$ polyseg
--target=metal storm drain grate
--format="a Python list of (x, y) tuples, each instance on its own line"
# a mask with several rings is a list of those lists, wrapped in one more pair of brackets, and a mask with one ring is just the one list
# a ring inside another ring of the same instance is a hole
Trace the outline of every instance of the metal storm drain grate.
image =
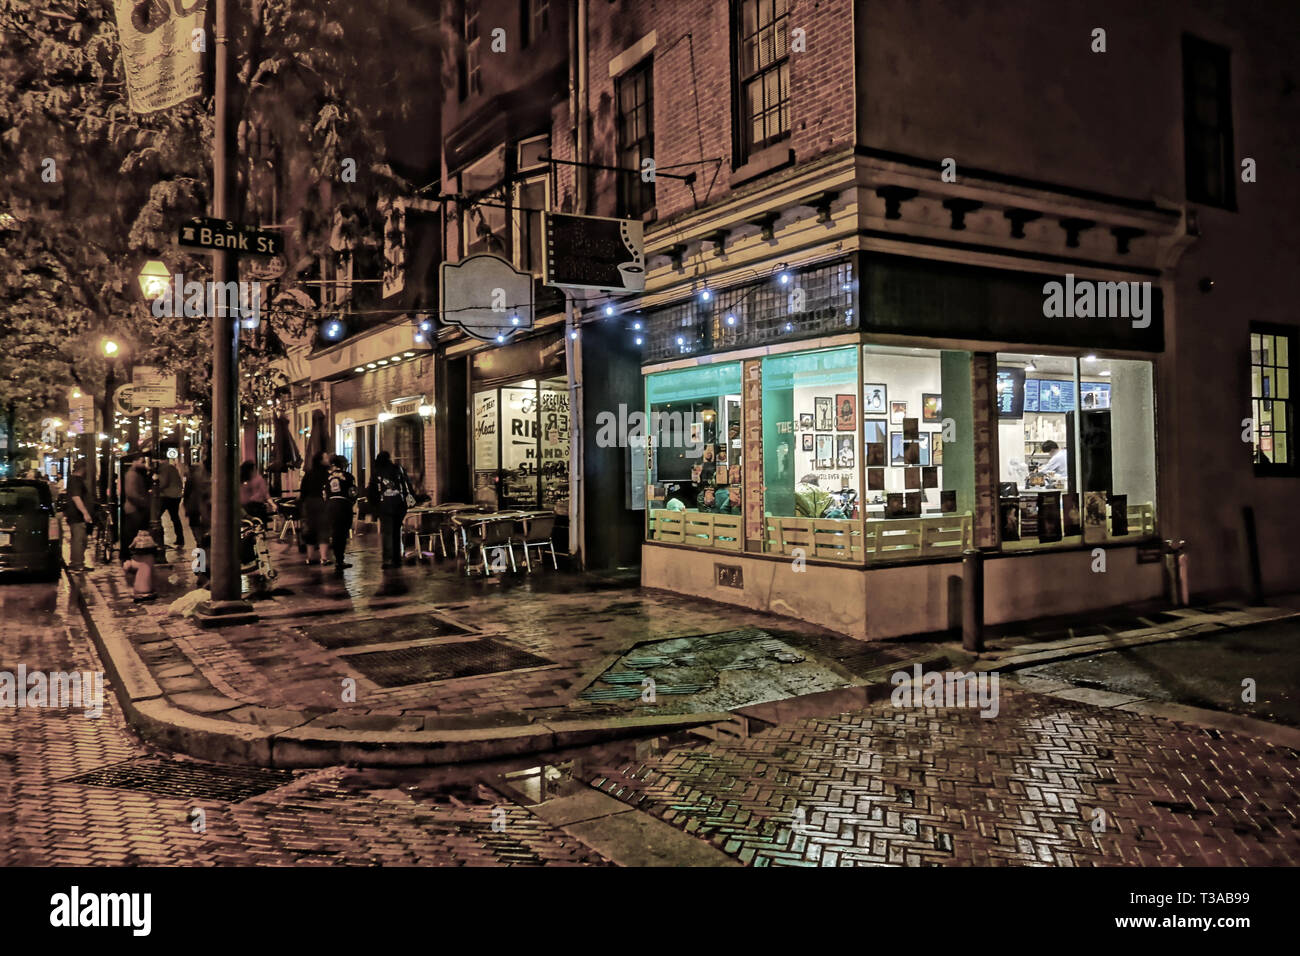
[(235, 803), (276, 789), (294, 781), (292, 771), (260, 768), (233, 767), (140, 757), (68, 778), (62, 782), (149, 793), (165, 797), (206, 799), (220, 802)]
[(387, 644), (470, 633), (470, 630), (431, 612), (360, 620), (342, 620), (299, 628), (309, 639), (327, 649), (375, 644)]
[(382, 687), (392, 687), (549, 665), (552, 661), (509, 646), (489, 638), (436, 645), (427, 645), (366, 653), (345, 655), (340, 658)]

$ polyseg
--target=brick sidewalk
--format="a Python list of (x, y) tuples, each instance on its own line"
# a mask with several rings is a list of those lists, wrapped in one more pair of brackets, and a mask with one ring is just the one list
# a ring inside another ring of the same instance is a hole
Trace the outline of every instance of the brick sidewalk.
[[(139, 742), (127, 727), (111, 690), (105, 696), (103, 717), (88, 720), (81, 712), (49, 708), (0, 709), (0, 867), (42, 865), (374, 865), (471, 866), (609, 865), (601, 856), (567, 834), (473, 782), (426, 787), (407, 777), (410, 786), (397, 786), (392, 776), (338, 767), (281, 776), (272, 790), (251, 796), (219, 799), (208, 796), (129, 790), (71, 779), (92, 771), (107, 775), (127, 767), (181, 767), (197, 775), (211, 769), (206, 765), (169, 757)], [(99, 669), (101, 665), (64, 592), (57, 607), (52, 600), (31, 608), (16, 608), (10, 590), (0, 622), (0, 670), (23, 664), (38, 670)], [(204, 832), (193, 830), (195, 809), (205, 812)]]
[[(748, 865), (1150, 865), (1296, 865), (1300, 860), (1300, 753), (1244, 736), (1012, 690), (1002, 686), (1000, 715), (986, 720), (970, 709), (895, 709), (888, 700), (858, 713), (779, 725), (742, 741), (677, 749), (639, 764), (608, 766), (593, 775), (591, 785), (704, 839)], [(1099, 810), (1105, 814), (1103, 832), (1092, 830)]]
[[(209, 630), (168, 613), (168, 603), (194, 586), (188, 566), (159, 567), (155, 578), (160, 599), (154, 604), (135, 605), (121, 573), (111, 568), (93, 572), (89, 578), (145, 660), (168, 699), (182, 708), (251, 723), (276, 710), (372, 717), (374, 729), (409, 728), (426, 719), (446, 728), (460, 721), (483, 725), (521, 713), (534, 719), (559, 713), (576, 717), (646, 713), (638, 700), (616, 705), (575, 700), (578, 693), (621, 653), (642, 642), (749, 627), (768, 629), (849, 675), (915, 656), (917, 647), (892, 644), (865, 645), (802, 622), (551, 569), (489, 579), (465, 576), (453, 562), (408, 565), (399, 572), (381, 573), (375, 553), (363, 548), (347, 554), (354, 566), (340, 582), (328, 568), (305, 567), (292, 547), (273, 542), (272, 553), (280, 574), (276, 588), (293, 592), (254, 603), (262, 619), (254, 624)], [(540, 666), (384, 688), (355, 668), (346, 656), (357, 652), (463, 640), (487, 636), (505, 647), (541, 657)], [(473, 630), (390, 644), (381, 632), (369, 644), (326, 647), (307, 634), (324, 629), (329, 642), (349, 640), (361, 628), (382, 632), (385, 620), (399, 623), (413, 614)], [(357, 681), (356, 702), (340, 699), (344, 678)], [(245, 708), (217, 709), (217, 696), (243, 704)]]

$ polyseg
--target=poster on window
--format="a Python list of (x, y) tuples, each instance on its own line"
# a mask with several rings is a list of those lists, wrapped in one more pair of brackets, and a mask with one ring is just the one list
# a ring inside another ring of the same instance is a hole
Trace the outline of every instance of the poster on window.
[(498, 393), (493, 390), (474, 394), (473, 405), (474, 452), (475, 469), (482, 471), (494, 471), (499, 467), (498, 458)]
[(553, 508), (559, 501), (568, 498), (569, 486), (570, 432), (570, 417), (569, 394), (567, 387), (554, 388), (543, 386), (539, 393), (540, 412), (541, 494), (540, 506), (545, 509)]

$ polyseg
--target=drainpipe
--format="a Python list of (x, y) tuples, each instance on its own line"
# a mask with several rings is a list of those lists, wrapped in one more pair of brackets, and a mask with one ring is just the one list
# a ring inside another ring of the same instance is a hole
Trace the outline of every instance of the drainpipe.
[(578, 327), (578, 317), (575, 312), (571, 295), (566, 293), (565, 347), (569, 386), (570, 430), (569, 520), (569, 551), (577, 569), (585, 568), (585, 529), (583, 432), (582, 357), (580, 342), (574, 337)]
[[(588, 79), (587, 0), (576, 0), (576, 14), (571, 31), (572, 49), (574, 53), (574, 115), (576, 123), (576, 161), (581, 164), (589, 162), (588, 125)], [(581, 215), (588, 213), (589, 200), (588, 191), (588, 171), (581, 165), (575, 167), (575, 190), (576, 212)]]

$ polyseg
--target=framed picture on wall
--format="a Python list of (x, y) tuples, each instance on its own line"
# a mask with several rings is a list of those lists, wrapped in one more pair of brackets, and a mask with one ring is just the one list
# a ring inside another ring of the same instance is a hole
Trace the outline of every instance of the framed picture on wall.
[(837, 446), (836, 455), (837, 467), (844, 468), (851, 468), (855, 467), (854, 435), (839, 435), (837, 439)]
[(907, 402), (894, 401), (890, 403), (890, 420), (891, 424), (901, 425), (907, 412)]
[(886, 384), (869, 383), (864, 385), (864, 393), (862, 409), (863, 416), (876, 415), (884, 416), (888, 414), (889, 408), (887, 400), (887, 388)]
[(925, 422), (938, 422), (942, 420), (941, 406), (942, 400), (942, 395), (933, 393), (922, 393), (922, 420)]
[(834, 459), (835, 455), (834, 436), (830, 434), (817, 434), (815, 444), (815, 469), (827, 469), (835, 467)]
[(813, 413), (800, 413), (798, 420), (799, 428), (805, 430), (812, 430), (814, 427), (814, 417)]
[(885, 464), (885, 445), (881, 442), (870, 442), (865, 445), (865, 464), (869, 467), (883, 467)]
[(867, 470), (867, 486), (869, 491), (885, 491), (885, 473), (883, 468), (877, 468), (869, 467)]
[(867, 444), (876, 443), (885, 443), (887, 440), (887, 433), (888, 423), (885, 419), (873, 420), (869, 419), (864, 422), (865, 435), (864, 440)]
[(819, 431), (833, 431), (834, 411), (833, 399), (829, 397), (816, 397), (814, 401), (815, 413), (815, 429)]
[(902, 466), (905, 464), (904, 457), (904, 447), (902, 435), (901, 431), (894, 431), (890, 433), (890, 466)]
[(836, 431), (856, 431), (857, 427), (856, 397), (851, 394), (837, 394), (835, 398), (836, 420)]
[(810, 452), (814, 451), (814, 435), (811, 433), (804, 433), (802, 436), (802, 450), (806, 452)]
[(931, 460), (931, 464), (935, 466), (941, 466), (943, 463), (943, 449), (942, 432), (930, 432)]

